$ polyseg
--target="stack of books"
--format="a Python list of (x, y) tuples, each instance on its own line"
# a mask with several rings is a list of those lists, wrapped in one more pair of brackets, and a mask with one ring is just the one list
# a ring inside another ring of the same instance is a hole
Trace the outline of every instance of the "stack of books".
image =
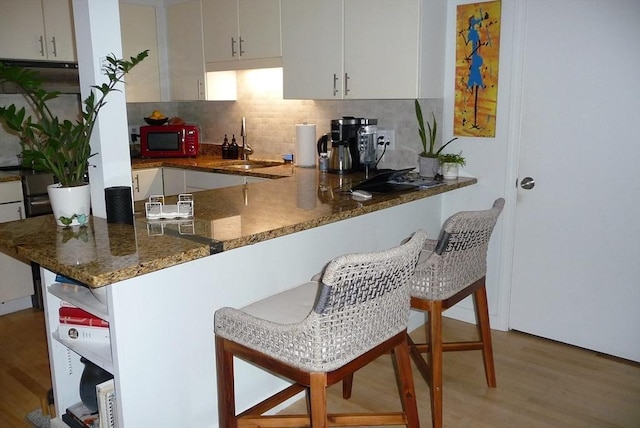
[(100, 420), (97, 411), (93, 412), (85, 406), (82, 402), (79, 402), (66, 409), (66, 413), (61, 416), (62, 421), (72, 428), (100, 428)]
[(67, 340), (79, 340), (89, 342), (109, 343), (110, 338), (108, 322), (90, 313), (67, 302), (62, 301), (59, 310), (59, 322), (58, 333), (61, 338)]

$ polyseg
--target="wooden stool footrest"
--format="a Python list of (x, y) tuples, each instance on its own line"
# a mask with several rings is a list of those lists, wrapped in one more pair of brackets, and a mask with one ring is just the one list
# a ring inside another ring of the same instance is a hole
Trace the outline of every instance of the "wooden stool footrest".
[[(387, 413), (371, 415), (369, 414), (354, 413), (350, 414), (341, 414), (337, 415), (331, 414), (327, 414), (328, 422), (328, 426), (354, 426), (354, 424), (383, 426), (388, 425), (406, 425), (407, 421), (405, 417), (402, 413)], [(260, 417), (249, 415), (238, 418), (238, 427), (262, 427), (266, 428), (275, 427), (290, 428), (297, 427), (310, 427), (310, 419), (307, 415), (265, 416)]]

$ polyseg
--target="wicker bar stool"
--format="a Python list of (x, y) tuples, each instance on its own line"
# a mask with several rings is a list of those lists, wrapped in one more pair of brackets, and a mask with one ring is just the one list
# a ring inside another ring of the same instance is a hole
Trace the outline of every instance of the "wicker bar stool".
[[(419, 425), (406, 331), (410, 305), (409, 280), (413, 274), (420, 250), (426, 239), (426, 233), (420, 229), (405, 244), (383, 251), (339, 256), (328, 264), (319, 282), (311, 282), (262, 300), (240, 309), (222, 308), (215, 312), (215, 329), (219, 425), (226, 428), (244, 426), (313, 427), (379, 425), (404, 425), (415, 428)], [(398, 377), (398, 385), (403, 411), (398, 413), (348, 414), (328, 414), (326, 388), (389, 351), (394, 351)], [(243, 359), (294, 382), (291, 386), (243, 412), (236, 415), (233, 357)], [(310, 415), (263, 415), (269, 410), (306, 389)]]
[[(456, 213), (444, 222), (438, 240), (427, 240), (422, 252), (414, 275), (411, 281), (411, 308), (428, 311), (427, 336), (427, 343), (416, 344), (409, 338), (412, 356), (417, 367), (430, 386), (432, 422), (434, 428), (441, 428), (443, 423), (442, 404), (442, 351), (455, 351), (482, 350), (486, 380), (489, 387), (496, 387), (496, 382), (485, 281), (487, 249), (492, 232), (505, 203), (504, 199), (499, 198), (494, 203), (492, 208), (484, 211), (469, 211)], [(442, 312), (470, 295), (473, 295), (479, 339), (475, 341), (442, 343)], [(421, 353), (427, 353), (427, 360), (423, 359)]]

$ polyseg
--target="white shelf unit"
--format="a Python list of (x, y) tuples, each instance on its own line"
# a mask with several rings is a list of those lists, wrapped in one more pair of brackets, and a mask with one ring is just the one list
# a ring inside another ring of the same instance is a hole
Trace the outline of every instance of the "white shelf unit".
[(97, 300), (87, 287), (56, 282), (54, 273), (42, 268), (45, 307), (45, 316), (47, 320), (47, 331), (52, 380), (57, 418), (52, 421), (52, 426), (66, 427), (60, 419), (61, 415), (65, 413), (67, 407), (80, 401), (79, 384), (84, 367), (79, 358), (84, 357), (110, 373), (115, 373), (110, 343), (78, 342), (61, 338), (58, 333), (59, 321), (59, 310), (61, 301), (66, 301), (110, 323), (110, 316), (106, 305)]

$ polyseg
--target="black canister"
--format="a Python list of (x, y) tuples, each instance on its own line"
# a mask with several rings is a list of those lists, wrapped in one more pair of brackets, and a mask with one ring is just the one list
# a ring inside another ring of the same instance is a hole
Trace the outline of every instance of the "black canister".
[(133, 224), (134, 222), (131, 187), (127, 186), (113, 186), (105, 189), (105, 197), (107, 221), (109, 223), (116, 223)]
[(225, 133), (224, 140), (222, 146), (222, 158), (225, 159), (229, 159), (230, 157), (230, 147), (228, 139), (226, 134)]
[(236, 139), (234, 134), (232, 137), (232, 141), (230, 147), (230, 159), (238, 159), (239, 155), (239, 147), (237, 144)]

